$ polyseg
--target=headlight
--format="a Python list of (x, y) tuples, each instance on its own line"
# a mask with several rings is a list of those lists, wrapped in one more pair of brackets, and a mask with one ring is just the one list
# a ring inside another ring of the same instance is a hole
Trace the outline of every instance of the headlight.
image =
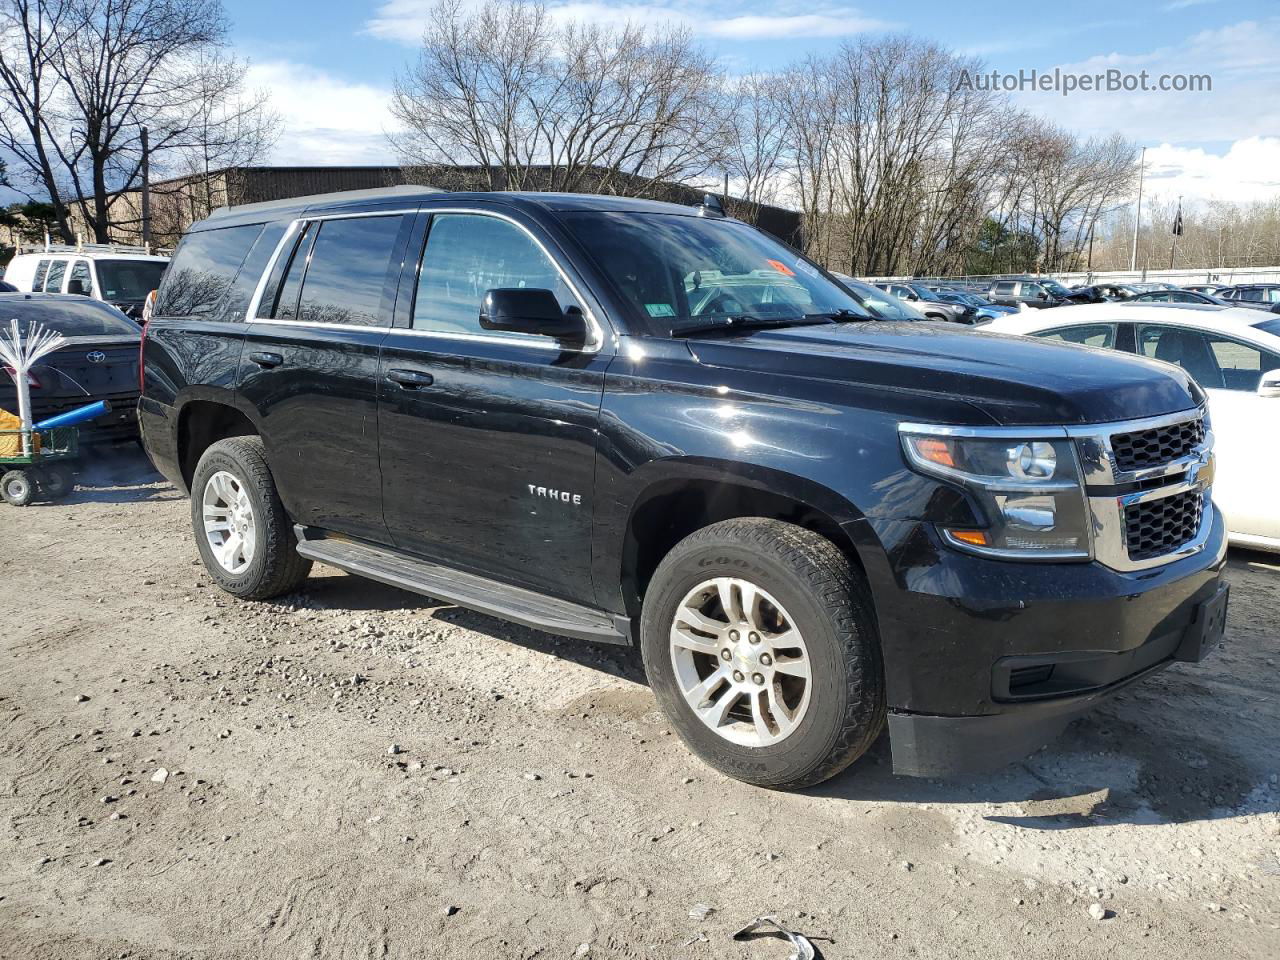
[(942, 528), (942, 536), (955, 547), (984, 555), (1014, 559), (1088, 559), (1091, 555), (1088, 509), (1073, 441), (1063, 436), (1019, 436), (1015, 432), (905, 424), (899, 427), (907, 460), (914, 469), (958, 483), (972, 494), (986, 523), (976, 528)]

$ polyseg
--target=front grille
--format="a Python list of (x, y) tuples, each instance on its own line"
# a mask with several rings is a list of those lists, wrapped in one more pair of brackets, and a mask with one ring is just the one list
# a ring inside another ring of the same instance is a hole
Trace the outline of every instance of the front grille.
[(1125, 531), (1128, 556), (1133, 561), (1153, 559), (1174, 551), (1194, 538), (1200, 527), (1204, 496), (1198, 489), (1186, 492), (1129, 506), (1125, 511)]
[(1160, 466), (1190, 454), (1204, 439), (1204, 420), (1197, 418), (1165, 426), (1111, 436), (1111, 443), (1117, 467), (1120, 471), (1127, 472)]

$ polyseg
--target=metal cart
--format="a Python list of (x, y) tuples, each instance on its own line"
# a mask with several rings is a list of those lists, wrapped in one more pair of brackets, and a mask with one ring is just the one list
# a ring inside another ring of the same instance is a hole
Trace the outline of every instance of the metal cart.
[[(13, 506), (26, 506), (38, 497), (50, 500), (61, 499), (75, 488), (74, 464), (78, 456), (78, 428), (65, 426), (39, 430), (0, 430), (0, 497)], [(30, 437), (29, 454), (22, 454), (24, 434)]]

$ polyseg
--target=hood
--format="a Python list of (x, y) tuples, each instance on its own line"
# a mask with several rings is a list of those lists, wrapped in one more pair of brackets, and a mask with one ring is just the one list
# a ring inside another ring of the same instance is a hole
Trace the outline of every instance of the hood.
[(1203, 402), (1203, 392), (1180, 368), (1114, 351), (981, 331), (944, 323), (890, 323), (881, 321), (745, 331), (738, 335), (689, 339), (689, 349), (703, 364), (833, 381), (916, 394), (954, 402), (961, 423), (960, 402), (972, 404), (1000, 425), (1086, 424), (1155, 416), (1189, 409)]

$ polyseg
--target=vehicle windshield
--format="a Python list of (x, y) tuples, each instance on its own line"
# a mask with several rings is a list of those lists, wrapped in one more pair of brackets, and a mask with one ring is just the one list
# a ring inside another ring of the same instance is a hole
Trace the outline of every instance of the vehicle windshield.
[(945, 302), (939, 294), (922, 286), (912, 286), (911, 289), (917, 293), (921, 300), (932, 302)]
[(1039, 281), (1044, 288), (1057, 297), (1065, 297), (1069, 296), (1070, 292), (1066, 287), (1054, 280), (1046, 279)]
[(160, 261), (99, 259), (95, 262), (103, 298), (112, 301), (143, 301), (151, 291), (158, 288), (167, 263)]
[(802, 256), (763, 233), (739, 222), (683, 215), (596, 211), (563, 214), (563, 222), (638, 314), (657, 321), (677, 333), (692, 321), (720, 320), (799, 321), (818, 316), (867, 318), (867, 313), (854, 298), (830, 280)]
[(98, 301), (77, 299), (46, 300), (8, 297), (0, 301), (0, 316), (6, 321), (12, 317), (17, 319), (22, 330), (34, 322), (68, 337), (86, 337), (128, 335), (139, 335), (140, 327), (114, 307)]

